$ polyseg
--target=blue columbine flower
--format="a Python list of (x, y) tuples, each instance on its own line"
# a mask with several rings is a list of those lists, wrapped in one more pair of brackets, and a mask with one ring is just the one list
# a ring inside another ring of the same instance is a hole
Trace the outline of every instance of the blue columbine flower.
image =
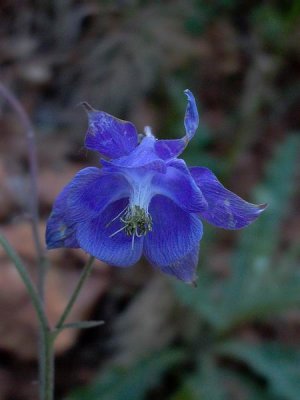
[(153, 136), (149, 127), (145, 127), (145, 132), (140, 141), (135, 127), (132, 123), (120, 120), (104, 112), (99, 112), (86, 105), (89, 121), (85, 144), (88, 149), (96, 151), (106, 158), (101, 158), (102, 168), (91, 167), (81, 170), (63, 190), (56, 200), (47, 224), (46, 239), (48, 249), (63, 247), (80, 248), (106, 263), (121, 267), (131, 266), (139, 260), (143, 254), (153, 266), (186, 282), (193, 282), (196, 277), (195, 272), (198, 260), (199, 246), (203, 231), (200, 217), (216, 226), (227, 229), (240, 229), (254, 221), (266, 206), (250, 204), (225, 188), (208, 168), (200, 167), (188, 168), (183, 160), (177, 158), (194, 135), (199, 123), (198, 112), (193, 94), (186, 89), (188, 101), (184, 122), (186, 134), (183, 138), (172, 140), (158, 140)]

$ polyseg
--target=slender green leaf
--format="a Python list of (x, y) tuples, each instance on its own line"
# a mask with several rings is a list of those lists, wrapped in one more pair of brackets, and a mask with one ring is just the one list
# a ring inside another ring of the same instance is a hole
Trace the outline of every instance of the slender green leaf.
[(70, 329), (87, 329), (96, 327), (100, 326), (104, 324), (104, 321), (79, 321), (75, 322), (69, 323), (63, 325), (59, 330)]

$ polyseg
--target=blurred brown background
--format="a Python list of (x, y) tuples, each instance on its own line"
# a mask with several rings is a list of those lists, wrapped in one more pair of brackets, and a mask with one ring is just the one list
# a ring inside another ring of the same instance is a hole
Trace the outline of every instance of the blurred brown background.
[[(86, 101), (96, 108), (133, 122), (140, 131), (149, 124), (157, 137), (172, 138), (183, 136), (183, 119), (186, 102), (183, 89), (190, 88), (197, 99), (202, 124), (184, 156), (189, 165), (210, 166), (227, 187), (250, 201), (269, 202), (269, 207), (262, 219), (243, 233), (228, 232), (205, 226), (199, 269), (199, 286), (195, 289), (167, 278), (143, 262), (125, 271), (98, 263), (78, 302), (70, 319), (104, 319), (105, 326), (82, 332), (68, 330), (63, 333), (57, 343), (56, 399), (125, 400), (159, 399), (182, 400), (298, 400), (300, 396), (300, 312), (299, 242), (300, 226), (299, 192), (300, 64), (300, 1), (176, 0), (172, 1), (2, 0), (0, 4), (0, 81), (16, 95), (27, 111), (36, 131), (39, 165), (40, 232), (43, 241), (46, 220), (56, 196), (77, 171), (87, 165), (98, 165), (98, 156), (84, 150), (83, 144), (87, 121), (79, 102)], [(4, 252), (0, 250), (0, 400), (37, 400), (37, 322), (23, 285)], [(0, 98), (0, 219), (1, 229), (35, 276), (37, 265), (28, 218), (30, 192), (26, 138), (20, 121), (4, 99)], [(47, 299), (49, 316), (56, 321), (78, 278), (86, 256), (81, 250), (56, 250), (49, 252), (51, 267), (48, 278)]]

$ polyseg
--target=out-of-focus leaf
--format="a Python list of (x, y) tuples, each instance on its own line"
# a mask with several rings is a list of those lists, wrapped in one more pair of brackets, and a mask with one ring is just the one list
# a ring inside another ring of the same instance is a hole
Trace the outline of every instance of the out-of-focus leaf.
[(288, 208), (289, 202), (295, 189), (294, 181), (297, 159), (299, 153), (300, 143), (299, 137), (291, 135), (278, 149), (267, 170), (265, 183), (257, 190), (259, 196), (269, 203), (269, 207), (253, 225), (244, 230), (241, 235), (239, 245), (233, 259), (232, 277), (225, 286), (221, 302), (221, 308), (225, 326), (220, 328), (225, 330), (244, 321), (264, 317), (269, 314), (279, 312), (300, 304), (300, 275), (291, 269), (287, 271), (278, 259), (273, 259), (279, 241), (281, 224)]
[(242, 323), (274, 314), (299, 305), (300, 301), (300, 275), (292, 267), (296, 260), (293, 252), (287, 253), (284, 257), (284, 261), (289, 258), (288, 268), (280, 259), (273, 260), (280, 236), (280, 227), (294, 189), (294, 179), (297, 157), (300, 146), (299, 137), (290, 135), (280, 147), (268, 167), (265, 182), (257, 191), (261, 200), (269, 202), (269, 207), (259, 219), (251, 226), (245, 229), (241, 235), (238, 247), (233, 259), (231, 276), (224, 282), (216, 281), (208, 271), (200, 271), (200, 275), (197, 289), (191, 290), (179, 285), (175, 286), (179, 297), (184, 304), (188, 305), (205, 319), (220, 333), (225, 333)]
[(255, 372), (263, 377), (268, 381), (270, 393), (282, 399), (291, 400), (299, 400), (300, 386), (300, 351), (290, 348), (286, 348), (281, 345), (274, 343), (267, 343), (256, 345), (251, 345), (241, 342), (228, 342), (218, 346), (218, 351), (220, 355), (236, 359), (243, 362)]
[(101, 399), (110, 400), (143, 400), (149, 390), (160, 382), (164, 373), (169, 369), (176, 365), (183, 358), (183, 354), (178, 351), (171, 351), (167, 350), (158, 354), (155, 354), (150, 357), (141, 360), (133, 366), (126, 368), (113, 366), (102, 375), (89, 387), (78, 391), (69, 397), (68, 400), (97, 400)]
[(244, 268), (252, 264), (258, 264), (259, 269), (263, 261), (272, 255), (278, 244), (281, 223), (287, 212), (290, 200), (295, 190), (294, 180), (300, 147), (300, 143), (299, 136), (290, 135), (278, 148), (266, 171), (266, 178), (264, 184), (258, 187), (255, 192), (257, 201), (263, 201), (268, 203), (268, 208), (255, 223), (243, 231), (235, 260), (236, 264), (243, 264)]
[(247, 376), (239, 371), (235, 370), (223, 370), (223, 378), (225, 383), (229, 388), (231, 392), (231, 396), (228, 398), (234, 398), (234, 400), (282, 400), (282, 399), (274, 395), (271, 395), (266, 389), (264, 384), (258, 382), (252, 377)]
[[(282, 398), (266, 389), (265, 385), (257, 381), (250, 373), (246, 374), (236, 369), (230, 369), (226, 366), (220, 364), (217, 352), (211, 351), (207, 351), (202, 354), (196, 370), (192, 375), (189, 375), (180, 388), (170, 399), (171, 400), (257, 400), (283, 400)], [(220, 354), (223, 355), (222, 351), (223, 347), (221, 346)]]
[(59, 330), (68, 329), (87, 329), (95, 327), (97, 327), (104, 324), (104, 321), (79, 321), (75, 322), (69, 323), (63, 325)]
[(210, 352), (205, 352), (202, 356), (194, 373), (188, 377), (184, 384), (175, 395), (171, 397), (171, 400), (227, 400), (225, 387), (222, 383), (222, 373), (217, 364), (216, 360)]

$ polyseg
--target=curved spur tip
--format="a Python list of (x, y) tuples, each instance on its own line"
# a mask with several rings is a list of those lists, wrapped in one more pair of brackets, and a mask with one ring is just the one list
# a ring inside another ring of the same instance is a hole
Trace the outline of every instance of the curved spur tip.
[(189, 89), (185, 89), (184, 92), (184, 93), (189, 99), (193, 99), (194, 97), (192, 93)]
[(84, 101), (85, 102), (81, 102), (76, 106), (82, 106), (87, 113), (90, 112), (96, 111), (89, 103)]
[(262, 212), (268, 207), (268, 203), (266, 203), (258, 205), (259, 212)]
[(191, 281), (187, 282), (189, 285), (195, 288), (199, 287), (198, 286), (197, 282), (198, 278), (198, 275), (194, 275), (193, 279)]

